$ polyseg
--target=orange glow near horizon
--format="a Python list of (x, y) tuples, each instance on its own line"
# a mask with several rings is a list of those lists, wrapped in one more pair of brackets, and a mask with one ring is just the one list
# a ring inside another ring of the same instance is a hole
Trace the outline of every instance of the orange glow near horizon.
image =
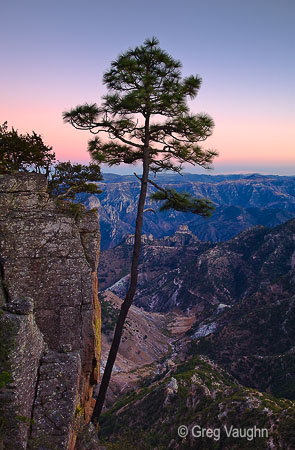
[[(290, 124), (286, 124), (284, 128), (278, 127), (275, 122), (265, 121), (256, 122), (236, 120), (216, 120), (216, 126), (212, 136), (202, 143), (203, 148), (214, 148), (219, 152), (219, 156), (215, 158), (214, 164), (244, 164), (251, 161), (252, 165), (256, 163), (260, 165), (295, 165), (294, 138), (294, 132)], [(68, 160), (86, 162), (90, 160), (87, 150), (87, 143), (92, 136), (90, 132), (77, 130), (68, 124), (64, 124), (62, 118), (62, 111), (54, 107), (46, 109), (43, 114), (36, 114), (36, 110), (18, 110), (18, 114), (8, 109), (5, 118), (1, 119), (1, 123), (7, 119), (9, 128), (14, 127), (21, 133), (29, 133), (33, 130), (42, 135), (44, 142), (48, 145), (52, 146), (58, 160)]]
[[(279, 117), (265, 117), (259, 118), (252, 115), (241, 114), (234, 118), (228, 114), (221, 115), (222, 107), (218, 104), (218, 109), (210, 108), (216, 125), (212, 136), (202, 143), (202, 147), (216, 149), (220, 155), (214, 159), (214, 167), (221, 165), (242, 166), (250, 163), (255, 171), (255, 163), (259, 166), (294, 166), (295, 173), (295, 153), (294, 149), (295, 133), (291, 118), (279, 121)], [(58, 104), (41, 104), (40, 100), (32, 104), (28, 109), (19, 104), (17, 108), (13, 101), (0, 116), (1, 123), (7, 120), (9, 128), (13, 127), (21, 133), (29, 133), (33, 130), (42, 136), (46, 145), (52, 146), (58, 160), (69, 160), (88, 163), (90, 159), (87, 150), (87, 143), (92, 136), (90, 132), (77, 130), (62, 122), (62, 111), (68, 108), (63, 105), (62, 101)]]

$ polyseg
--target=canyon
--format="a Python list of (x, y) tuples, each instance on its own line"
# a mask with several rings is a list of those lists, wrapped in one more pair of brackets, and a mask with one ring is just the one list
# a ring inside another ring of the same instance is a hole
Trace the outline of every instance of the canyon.
[[(4, 450), (152, 450), (195, 448), (196, 440), (191, 431), (195, 424), (205, 429), (259, 426), (269, 431), (267, 438), (255, 440), (255, 448), (294, 449), (295, 402), (294, 374), (295, 258), (294, 177), (222, 176), (211, 179), (186, 175), (178, 186), (215, 199), (216, 213), (209, 221), (173, 213), (161, 216), (155, 206), (148, 203), (156, 212), (146, 212), (146, 227), (142, 239), (138, 289), (127, 320), (104, 411), (99, 424), (99, 438), (90, 420), (102, 371), (105, 364), (119, 310), (127, 288), (133, 241), (133, 220), (138, 184), (130, 177), (107, 176), (101, 196), (80, 195), (88, 209), (48, 198), (46, 178), (33, 172), (0, 176), (0, 444)], [(223, 434), (219, 435), (221, 448), (251, 448), (254, 442)], [(216, 442), (207, 436), (197, 441), (198, 448), (216, 448)], [(188, 436), (178, 436), (178, 426), (187, 425)], [(176, 178), (167, 176), (163, 181), (174, 186)], [(100, 209), (101, 238), (97, 211), (93, 207)]]

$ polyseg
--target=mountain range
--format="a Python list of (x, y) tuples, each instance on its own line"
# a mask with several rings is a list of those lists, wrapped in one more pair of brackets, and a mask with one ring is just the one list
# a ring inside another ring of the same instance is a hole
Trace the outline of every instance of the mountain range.
[[(225, 242), (213, 243), (199, 241), (195, 235), (186, 226), (182, 226), (175, 234), (158, 240), (150, 236), (143, 236), (143, 246), (140, 263), (138, 287), (135, 299), (135, 304), (151, 311), (165, 312), (177, 308), (183, 311), (195, 309), (199, 316), (199, 320), (203, 320), (206, 315), (211, 314), (221, 304), (225, 307), (229, 307), (248, 297), (269, 284), (274, 280), (288, 273), (295, 264), (295, 220), (293, 219), (273, 228), (257, 226), (244, 231), (235, 237)], [(98, 272), (101, 290), (109, 289), (120, 297), (124, 298), (129, 282), (129, 269), (132, 251), (132, 238), (128, 238), (119, 245), (102, 253)]]
[[(136, 449), (139, 441), (142, 449), (236, 449), (294, 449), (295, 403), (295, 328), (295, 260), (294, 177), (255, 176), (209, 177), (186, 176), (180, 180), (173, 176), (161, 179), (164, 185), (209, 198), (215, 203), (216, 209), (211, 219), (205, 220), (199, 217), (171, 212), (146, 214), (139, 269), (138, 287), (130, 321), (127, 325), (108, 400), (108, 409), (100, 420), (100, 440), (107, 449)], [(89, 206), (99, 205), (102, 217), (103, 248), (98, 271), (101, 296), (114, 317), (118, 314), (118, 308), (129, 284), (129, 272), (134, 240), (133, 231), (138, 185), (129, 176), (119, 180), (116, 176), (110, 176), (105, 183), (105, 197), (89, 197), (83, 201)], [(218, 441), (207, 437), (197, 440), (191, 434), (191, 429), (196, 424), (205, 429), (263, 427), (271, 433), (267, 438), (231, 439), (223, 433)], [(188, 425), (188, 437), (179, 437), (177, 429), (180, 424)], [(109, 329), (109, 319), (103, 319), (103, 328)], [(107, 331), (104, 340), (108, 343), (112, 334)]]
[[(152, 207), (156, 213), (149, 211), (145, 213), (143, 232), (152, 235), (157, 238), (173, 234), (181, 224), (187, 224), (192, 232), (201, 240), (215, 242), (227, 240), (244, 230), (255, 225), (261, 225), (273, 227), (294, 217), (295, 207), (295, 177), (253, 174), (249, 175), (202, 175), (186, 174), (182, 176), (173, 174), (162, 174), (157, 176), (156, 180), (158, 184), (181, 191), (185, 191), (195, 196), (208, 198), (213, 202), (215, 209), (211, 218), (205, 219), (191, 213), (187, 214), (174, 211), (159, 212), (159, 205), (147, 200), (147, 207)], [(122, 176), (111, 174), (104, 174), (104, 180), (99, 184), (103, 192), (98, 195), (80, 194), (78, 198), (89, 208), (97, 207), (100, 216), (101, 232), (101, 246), (102, 250), (112, 247), (121, 242), (124, 236), (134, 233), (135, 220), (140, 187), (139, 182), (133, 175)], [(149, 186), (149, 193), (153, 192), (154, 188)]]
[[(195, 448), (206, 449), (281, 449), (292, 450), (295, 446), (294, 432), (295, 420), (295, 346), (295, 219), (272, 228), (257, 226), (244, 231), (228, 241), (216, 243), (202, 242), (184, 225), (173, 235), (158, 240), (150, 235), (143, 236), (143, 247), (136, 304), (154, 314), (166, 314), (172, 330), (180, 315), (188, 317), (186, 332), (170, 342), (170, 349), (159, 363), (140, 373), (143, 379), (118, 399), (101, 418), (100, 439), (108, 449), (136, 449), (140, 439), (141, 449), (173, 449), (178, 450)], [(129, 276), (118, 272), (124, 266), (127, 273), (131, 255), (133, 236), (129, 236), (119, 245), (103, 252), (99, 272), (101, 286), (123, 296)], [(270, 431), (267, 437), (231, 439), (223, 431), (232, 427), (253, 430), (254, 426)], [(221, 429), (219, 440), (204, 436), (200, 439), (193, 438), (191, 431), (195, 424), (204, 429)], [(177, 435), (180, 423), (188, 426), (188, 434), (185, 438)]]

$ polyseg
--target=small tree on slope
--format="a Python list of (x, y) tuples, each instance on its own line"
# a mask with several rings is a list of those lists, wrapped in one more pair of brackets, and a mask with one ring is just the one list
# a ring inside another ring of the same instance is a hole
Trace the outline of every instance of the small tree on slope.
[[(100, 416), (120, 342), (126, 317), (136, 291), (144, 209), (147, 193), (147, 186), (150, 182), (157, 190), (151, 197), (155, 200), (164, 200), (161, 210), (171, 208), (182, 211), (195, 213), (205, 217), (210, 215), (213, 206), (208, 200), (192, 198), (188, 193), (179, 193), (171, 189), (165, 189), (149, 179), (149, 173), (170, 170), (180, 173), (183, 163), (189, 163), (207, 168), (217, 154), (214, 150), (205, 150), (198, 144), (211, 135), (214, 124), (212, 119), (206, 114), (190, 114), (187, 104), (187, 98), (195, 98), (201, 85), (201, 80), (197, 75), (181, 79), (181, 63), (175, 60), (158, 46), (159, 42), (156, 38), (146, 40), (142, 46), (128, 50), (111, 63), (111, 69), (104, 74), (103, 80), (110, 92), (103, 97), (103, 102), (100, 108), (95, 104), (85, 104), (63, 113), (64, 120), (78, 129), (88, 130), (97, 135), (88, 143), (88, 150), (95, 161), (113, 166), (122, 163), (132, 164), (138, 162), (142, 162), (142, 175), (139, 179), (141, 186), (137, 212), (134, 244), (131, 268), (129, 288), (121, 308), (92, 419), (95, 423)], [(98, 137), (98, 133), (105, 133), (108, 139), (104, 141)]]

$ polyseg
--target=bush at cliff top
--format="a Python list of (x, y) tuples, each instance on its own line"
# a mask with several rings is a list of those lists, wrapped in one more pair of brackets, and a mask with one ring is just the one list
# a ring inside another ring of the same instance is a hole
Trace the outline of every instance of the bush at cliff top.
[(4, 173), (16, 171), (33, 171), (37, 173), (43, 173), (47, 178), (55, 161), (55, 154), (52, 150), (52, 147), (46, 146), (43, 141), (41, 135), (39, 135), (33, 131), (31, 135), (28, 133), (24, 135), (18, 133), (18, 131), (13, 128), (8, 130), (7, 122), (4, 122), (0, 127), (0, 173)]
[(13, 127), (9, 132), (7, 122), (4, 122), (0, 127), (0, 174), (22, 171), (39, 173), (45, 175), (48, 181), (49, 192), (51, 196), (62, 200), (69, 199), (73, 200), (78, 192), (97, 193), (101, 192), (95, 183), (103, 179), (102, 177), (99, 165), (94, 162), (88, 165), (74, 164), (70, 162), (60, 162), (56, 161), (55, 154), (52, 150), (52, 147), (46, 146), (43, 141), (41, 135), (38, 135), (33, 131), (31, 135), (27, 133), (26, 135), (20, 134)]

